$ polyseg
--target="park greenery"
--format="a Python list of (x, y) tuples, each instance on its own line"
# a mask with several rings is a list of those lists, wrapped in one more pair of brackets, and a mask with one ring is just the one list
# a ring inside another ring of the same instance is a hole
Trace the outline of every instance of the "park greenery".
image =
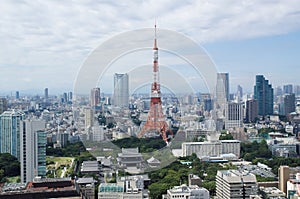
[(140, 139), (136, 137), (128, 137), (130, 138), (126, 138), (113, 141), (111, 142), (120, 148), (134, 148), (138, 147), (140, 153), (147, 153), (155, 151), (160, 149), (166, 146), (166, 144), (164, 140), (160, 137), (156, 138), (142, 138)]
[(235, 169), (235, 166), (229, 163), (223, 166), (217, 163), (201, 162), (194, 153), (193, 155), (185, 158), (181, 158), (177, 161), (174, 162), (168, 166), (159, 170), (148, 173), (151, 181), (149, 188), (151, 198), (156, 198), (161, 199), (162, 194), (166, 194), (167, 189), (170, 189), (181, 184), (188, 184), (188, 174), (194, 174), (199, 176), (203, 180), (202, 185), (205, 188), (209, 190), (210, 194), (214, 194), (216, 186), (215, 181), (215, 177), (218, 170), (227, 169)]
[(1, 182), (5, 182), (7, 181), (9, 177), (19, 176), (20, 174), (20, 163), (17, 159), (17, 158), (8, 153), (0, 153), (0, 184)]
[(242, 142), (241, 145), (241, 158), (242, 158), (247, 161), (251, 161), (255, 159), (256, 158), (264, 158), (268, 159), (272, 157), (272, 154), (268, 147), (267, 142), (264, 140), (262, 140), (262, 141), (258, 143), (257, 141), (251, 142)]

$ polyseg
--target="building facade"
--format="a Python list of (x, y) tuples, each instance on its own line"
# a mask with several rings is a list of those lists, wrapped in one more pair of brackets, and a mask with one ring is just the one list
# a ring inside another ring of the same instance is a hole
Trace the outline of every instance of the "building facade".
[(0, 98), (0, 114), (1, 114), (5, 111), (7, 110), (7, 99), (5, 98)]
[(273, 94), (273, 90), (272, 85), (267, 81), (263, 75), (257, 75), (256, 78), (256, 82), (254, 88), (254, 99), (256, 99), (258, 103), (258, 115), (262, 116), (271, 115), (273, 114), (273, 103), (274, 99)]
[(114, 94), (113, 101), (115, 106), (122, 107), (128, 107), (129, 105), (129, 80), (128, 75), (127, 73), (123, 74), (121, 74), (115, 73), (114, 78)]
[(283, 103), (284, 109), (283, 107), (284, 112), (283, 114), (287, 115), (291, 113), (291, 112), (295, 112), (295, 107), (296, 109), (295, 104), (296, 100), (295, 95), (294, 93), (290, 94), (286, 94), (284, 97)]
[(217, 76), (216, 94), (216, 108), (221, 110), (221, 112), (224, 112), (227, 101), (228, 103), (229, 97), (229, 74), (227, 73), (218, 73)]
[(246, 122), (250, 123), (255, 122), (255, 121), (258, 117), (258, 105), (257, 100), (251, 99), (252, 100), (247, 100), (246, 103), (246, 116), (245, 118)]
[(100, 88), (96, 87), (98, 88), (93, 88), (91, 91), (90, 99), (91, 107), (93, 108), (100, 104), (101, 99), (100, 94)]
[(20, 160), (20, 136), (22, 119), (23, 120), (25, 119), (25, 115), (22, 111), (10, 110), (12, 111), (7, 111), (3, 112), (0, 116), (0, 153), (9, 153), (14, 156), (19, 160)]
[(236, 170), (220, 170), (217, 172), (216, 181), (216, 195), (218, 199), (242, 199), (240, 198), (249, 199), (251, 195), (256, 195), (258, 192), (258, 188), (257, 184), (256, 177), (254, 174), (248, 173), (242, 173)]
[(240, 157), (240, 141), (238, 140), (220, 140), (222, 141), (206, 142), (186, 142), (182, 143), (182, 153), (183, 157), (189, 156), (193, 154), (194, 153), (199, 157), (207, 157), (205, 156), (214, 157), (219, 157), (223, 154), (233, 154), (237, 156), (235, 157)]
[(225, 113), (225, 129), (236, 128), (242, 127), (243, 123), (243, 105), (242, 103), (228, 102), (226, 106)]
[(171, 189), (167, 190), (167, 199), (175, 199), (173, 198), (180, 199), (209, 199), (210, 197), (209, 192), (207, 189), (198, 187), (197, 185), (192, 185), (188, 186), (186, 185), (182, 185), (180, 186), (176, 186)]
[(46, 147), (47, 141), (45, 129), (45, 122), (36, 120), (37, 121), (28, 120), (24, 120), (21, 125), (21, 132), (20, 141), (21, 147), (20, 152), (21, 174), (21, 182), (26, 183), (32, 181), (35, 177), (39, 176), (43, 177), (46, 176)]

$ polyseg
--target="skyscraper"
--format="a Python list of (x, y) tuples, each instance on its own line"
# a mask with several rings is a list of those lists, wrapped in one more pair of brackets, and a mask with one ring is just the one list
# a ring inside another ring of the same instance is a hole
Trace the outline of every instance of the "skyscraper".
[(239, 84), (237, 87), (237, 97), (241, 99), (243, 96), (243, 89)]
[(254, 100), (255, 98), (258, 102), (258, 115), (262, 116), (271, 115), (273, 114), (273, 90), (272, 85), (268, 83), (268, 82), (263, 75), (256, 75), (256, 83), (254, 87)]
[(295, 112), (295, 94), (293, 93), (291, 94), (286, 94), (284, 97), (284, 114), (287, 115), (292, 112)]
[(48, 88), (45, 88), (44, 93), (45, 100), (48, 100), (48, 96), (49, 98), (48, 93)]
[(37, 120), (35, 121), (30, 120), (26, 120), (21, 123), (21, 132), (20, 141), (21, 145), (20, 152), (21, 174), (21, 182), (26, 183), (32, 181), (34, 177), (38, 176), (42, 176), (42, 177), (46, 175), (46, 146), (47, 142), (45, 128), (45, 122)]
[(6, 111), (0, 115), (0, 153), (9, 153), (14, 156), (19, 160), (20, 160), (20, 141), (21, 121), (25, 119), (25, 115), (23, 112), (19, 111), (12, 110), (10, 111)]
[(5, 98), (0, 98), (0, 114), (1, 114), (5, 111), (7, 110), (7, 99)]
[(283, 89), (284, 94), (289, 94), (293, 93), (293, 85), (291, 84), (287, 84), (289, 85), (285, 85), (284, 84)]
[(94, 126), (94, 113), (92, 109), (88, 108), (86, 108), (85, 111), (85, 129), (87, 129)]
[(128, 107), (129, 105), (129, 82), (128, 75), (127, 73), (123, 74), (119, 74), (115, 73), (114, 78), (114, 96), (113, 101), (115, 106), (122, 107)]
[(72, 92), (68, 92), (68, 102), (72, 102), (73, 98), (73, 93)]
[(17, 101), (20, 97), (19, 91), (16, 91), (15, 99), (16, 97)]
[(250, 123), (255, 121), (258, 116), (258, 105), (257, 100), (251, 99), (252, 100), (247, 100), (246, 103), (246, 122)]
[(90, 101), (91, 105), (92, 108), (93, 106), (93, 108), (100, 104), (100, 99), (101, 101), (100, 94), (100, 88), (96, 87), (98, 88), (93, 88), (91, 91)]
[(221, 111), (224, 116), (224, 111), (227, 103), (229, 99), (229, 74), (227, 73), (218, 73), (217, 76), (216, 94), (216, 101), (217, 105), (216, 107), (221, 110)]

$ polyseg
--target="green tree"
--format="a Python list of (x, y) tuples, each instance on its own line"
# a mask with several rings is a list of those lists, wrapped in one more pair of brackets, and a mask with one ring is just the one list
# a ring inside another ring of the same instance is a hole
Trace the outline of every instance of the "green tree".
[(161, 199), (163, 194), (165, 194), (167, 189), (171, 188), (170, 187), (168, 184), (164, 183), (152, 183), (149, 187), (150, 194), (150, 198), (155, 199)]

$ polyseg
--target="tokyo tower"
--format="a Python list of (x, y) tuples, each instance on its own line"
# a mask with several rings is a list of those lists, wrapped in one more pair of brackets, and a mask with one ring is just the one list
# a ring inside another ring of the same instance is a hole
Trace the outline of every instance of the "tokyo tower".
[(165, 120), (165, 117), (162, 108), (161, 93), (160, 89), (159, 76), (158, 55), (158, 51), (156, 33), (156, 23), (155, 26), (155, 31), (154, 44), (153, 51), (154, 55), (153, 60), (153, 82), (151, 86), (151, 92), (150, 109), (149, 111), (147, 120), (145, 124), (138, 135), (139, 138), (143, 137), (146, 133), (153, 132), (160, 134), (165, 142), (168, 143), (167, 131), (171, 134), (173, 134)]

